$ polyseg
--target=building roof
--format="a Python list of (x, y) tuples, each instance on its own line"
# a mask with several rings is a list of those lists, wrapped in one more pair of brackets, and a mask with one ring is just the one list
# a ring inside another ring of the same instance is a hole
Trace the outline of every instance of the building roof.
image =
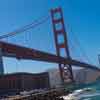
[(9, 73), (1, 75), (0, 76), (0, 77), (4, 77), (15, 76), (24, 76), (22, 75), (33, 76), (31, 75), (36, 76), (43, 76), (48, 74), (48, 72), (37, 73), (33, 73), (23, 72), (18, 72), (14, 73)]

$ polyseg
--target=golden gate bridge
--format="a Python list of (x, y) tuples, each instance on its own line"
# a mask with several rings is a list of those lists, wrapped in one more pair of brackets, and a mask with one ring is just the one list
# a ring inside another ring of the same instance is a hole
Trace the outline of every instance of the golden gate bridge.
[[(0, 69), (0, 73), (3, 74), (4, 74), (4, 69), (2, 59), (3, 55), (5, 57), (11, 57), (19, 59), (23, 59), (32, 60), (40, 61), (53, 63), (57, 63), (59, 66), (60, 75), (63, 82), (64, 83), (69, 83), (74, 81), (72, 67), (73, 65), (79, 67), (85, 68), (89, 69), (88, 68), (93, 70), (100, 71), (99, 67), (88, 63), (73, 59), (70, 54), (70, 52), (68, 42), (68, 38), (65, 27), (64, 22), (62, 9), (59, 6), (58, 8), (52, 9), (51, 10), (51, 14), (52, 24), (53, 28), (54, 36), (56, 51), (56, 55), (49, 53), (34, 49), (35, 48), (31, 48), (23, 46), (10, 43), (3, 41), (3, 39), (9, 38), (23, 33), (24, 34), (23, 32), (26, 32), (28, 30), (33, 29), (38, 26), (43, 24), (44, 23), (48, 20), (49, 20), (49, 16), (43, 17), (43, 19), (39, 20), (37, 20), (28, 25), (25, 26), (12, 32), (5, 34), (1, 36), (0, 37)], [(61, 36), (62, 38), (63, 36), (63, 42), (61, 43), (59, 43), (59, 38), (57, 38)], [(62, 49), (64, 49), (65, 55), (65, 57), (62, 57), (61, 55)], [(59, 27), (60, 25), (60, 29)]]

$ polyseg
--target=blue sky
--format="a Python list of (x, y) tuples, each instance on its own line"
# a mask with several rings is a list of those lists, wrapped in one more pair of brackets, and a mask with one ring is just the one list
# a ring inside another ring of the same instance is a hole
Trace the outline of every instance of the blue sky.
[[(75, 36), (77, 37), (80, 44), (88, 56), (92, 64), (98, 65), (98, 61), (97, 56), (100, 52), (100, 48), (99, 44), (100, 40), (100, 13), (100, 5), (99, 7), (100, 1), (98, 0), (0, 0), (0, 35), (2, 35), (17, 29), (32, 22), (37, 19), (41, 19), (44, 16), (50, 16), (50, 9), (56, 7), (61, 6), (63, 10), (65, 23), (66, 31), (68, 32), (68, 36), (69, 44), (71, 55), (74, 59), (78, 59), (79, 61), (82, 57), (82, 60), (87, 62), (85, 58), (80, 56), (80, 52), (79, 47), (76, 41)], [(24, 33), (11, 38), (6, 39), (7, 42), (9, 42), (26, 46), (40, 50), (52, 53), (55, 53), (55, 49), (53, 33), (52, 28), (51, 20), (50, 18), (47, 22), (42, 25), (37, 27), (37, 28), (31, 30)], [(27, 71), (28, 72), (40, 72), (45, 70), (49, 68), (54, 68), (58, 66), (56, 64), (52, 64), (34, 61), (22, 61), (24, 60), (19, 61), (15, 59), (9, 58), (4, 58), (4, 64), (5, 72)]]

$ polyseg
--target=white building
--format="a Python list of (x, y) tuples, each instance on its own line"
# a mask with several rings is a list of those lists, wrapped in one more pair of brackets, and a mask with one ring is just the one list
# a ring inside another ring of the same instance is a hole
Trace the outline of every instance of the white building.
[(91, 83), (95, 81), (96, 81), (96, 78), (97, 80), (100, 76), (100, 72), (89, 69), (82, 68), (80, 69), (74, 70), (76, 69), (73, 70), (74, 78), (76, 83)]
[(77, 84), (82, 83), (84, 83), (86, 80), (87, 75), (86, 74), (86, 70), (82, 68), (78, 69), (74, 69), (73, 72), (74, 80)]
[[(90, 83), (96, 81), (97, 78), (100, 77), (100, 72), (95, 71), (90, 69), (85, 69), (82, 68), (78, 69), (73, 69), (73, 73), (74, 79), (77, 84), (82, 83)], [(59, 71), (58, 69), (50, 69), (46, 71), (49, 73), (50, 87), (52, 88), (56, 87), (60, 87), (62, 83)]]
[(61, 80), (60, 74), (58, 69), (49, 69), (47, 72), (49, 73), (50, 85), (51, 88), (60, 87), (62, 83)]
[(100, 72), (99, 71), (95, 71), (90, 69), (87, 69), (86, 72), (86, 77), (87, 75), (85, 83), (90, 83), (96, 81), (99, 77), (100, 79)]

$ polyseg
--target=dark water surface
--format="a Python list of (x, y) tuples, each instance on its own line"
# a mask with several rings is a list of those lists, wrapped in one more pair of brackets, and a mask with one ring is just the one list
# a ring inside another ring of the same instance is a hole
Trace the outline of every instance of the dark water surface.
[[(74, 91), (81, 90), (83, 91), (85, 87), (85, 89), (89, 88), (90, 90), (90, 92), (86, 91), (83, 92), (78, 94), (78, 96), (75, 96), (80, 99), (70, 99), (73, 100), (100, 100), (100, 77), (99, 79), (94, 82), (95, 83), (87, 84), (82, 84), (78, 85), (80, 84), (76, 85), (73, 85), (74, 87), (73, 86), (74, 92), (70, 93), (73, 95), (75, 95), (75, 93), (78, 93)], [(69, 99), (68, 98), (68, 100), (69, 100)]]
[[(83, 86), (83, 87), (87, 88), (91, 88), (95, 91), (92, 93), (87, 95), (83, 95), (85, 96), (81, 99), (79, 100), (100, 100), (100, 79), (97, 80), (97, 81), (91, 84), (89, 84), (85, 86)], [(82, 89), (82, 86), (81, 87), (80, 89)]]

